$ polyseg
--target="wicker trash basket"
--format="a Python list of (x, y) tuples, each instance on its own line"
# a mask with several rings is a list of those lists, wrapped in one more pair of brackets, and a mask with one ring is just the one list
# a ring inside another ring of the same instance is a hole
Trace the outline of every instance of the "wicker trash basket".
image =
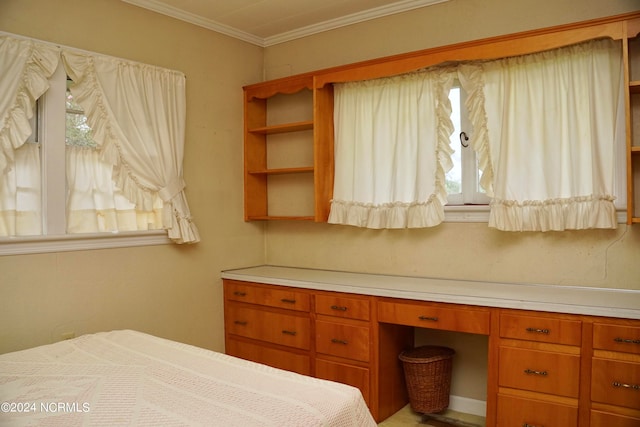
[(446, 347), (434, 346), (422, 346), (401, 353), (398, 358), (402, 361), (409, 398), (411, 408), (416, 412), (426, 414), (441, 412), (448, 407), (449, 401), (452, 365), (452, 361), (455, 350)]

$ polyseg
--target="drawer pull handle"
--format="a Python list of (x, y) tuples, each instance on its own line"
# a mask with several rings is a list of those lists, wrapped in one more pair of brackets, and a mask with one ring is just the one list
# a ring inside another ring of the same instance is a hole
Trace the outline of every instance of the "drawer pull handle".
[(634, 385), (616, 382), (613, 382), (612, 385), (617, 388), (626, 388), (636, 390), (640, 390), (640, 385), (634, 384)]
[(284, 298), (280, 300), (282, 301), (280, 302), (291, 304), (295, 304), (296, 302), (296, 300), (294, 299), (288, 299)]
[(543, 426), (538, 426), (530, 424), (529, 424), (525, 422), (526, 423), (523, 423), (522, 427), (545, 427)]
[(294, 336), (297, 334), (296, 331), (282, 330), (282, 334)]
[(631, 339), (627, 339), (619, 338), (619, 337), (614, 339), (615, 342), (620, 343), (636, 344), (640, 344), (640, 339), (633, 340)]
[(247, 324), (247, 322), (245, 321), (236, 320), (235, 322), (234, 320), (234, 324), (242, 326), (246, 326)]
[(346, 306), (342, 306), (332, 305), (331, 308), (332, 310), (343, 311), (347, 311), (347, 307)]
[(526, 369), (525, 368), (524, 373), (530, 375), (547, 376), (549, 372), (545, 371), (540, 371), (528, 369)]
[(526, 328), (527, 333), (528, 332), (545, 334), (549, 334), (551, 330), (547, 329), (534, 328), (528, 327), (530, 328)]
[(342, 340), (334, 338), (330, 340), (332, 341), (330, 342), (337, 344), (346, 345), (349, 343), (345, 340)]
[(242, 297), (246, 296), (246, 292), (238, 291), (234, 291), (233, 295), (234, 294), (236, 296)]
[(419, 315), (419, 320), (428, 321), (432, 321), (436, 322), (438, 321), (438, 317), (420, 316)]

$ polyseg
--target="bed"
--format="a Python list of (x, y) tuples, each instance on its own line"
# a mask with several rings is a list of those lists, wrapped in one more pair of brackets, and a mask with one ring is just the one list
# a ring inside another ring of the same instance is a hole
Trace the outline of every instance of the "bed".
[(123, 330), (86, 335), (73, 339), (31, 349), (0, 355), (0, 426), (191, 426), (195, 425), (210, 426), (376, 426), (358, 388), (292, 373), (219, 353), (130, 330)]

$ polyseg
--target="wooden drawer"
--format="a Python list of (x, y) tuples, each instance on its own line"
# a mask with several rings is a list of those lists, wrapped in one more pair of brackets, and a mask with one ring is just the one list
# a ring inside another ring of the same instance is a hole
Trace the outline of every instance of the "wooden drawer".
[(497, 427), (531, 426), (532, 427), (542, 426), (547, 427), (576, 427), (578, 424), (578, 408), (561, 404), (521, 398), (503, 395), (498, 395), (497, 423)]
[(306, 317), (278, 313), (266, 311), (234, 305), (228, 305), (226, 313), (225, 326), (227, 333), (287, 346), (308, 350), (310, 347), (310, 319)]
[(316, 321), (316, 352), (366, 362), (370, 361), (370, 333), (368, 327), (363, 327), (323, 321)]
[(246, 282), (242, 282), (230, 280), (224, 280), (224, 292), (226, 300), (236, 301), (299, 311), (309, 312), (311, 307), (309, 294), (294, 289), (276, 286), (257, 285)]
[(321, 359), (316, 359), (316, 377), (350, 385), (359, 388), (363, 397), (369, 406), (370, 404), (370, 376), (369, 369)]
[(640, 363), (597, 358), (592, 358), (592, 372), (591, 397), (592, 401), (627, 407), (636, 409), (640, 409)]
[(226, 343), (226, 354), (278, 368), (306, 375), (311, 375), (310, 362), (310, 358), (308, 355), (285, 351), (268, 347), (262, 344), (257, 344), (229, 339)]
[(640, 354), (640, 327), (635, 327), (618, 325), (602, 324), (595, 323), (593, 326), (593, 345), (594, 349), (598, 349)]
[(592, 410), (590, 420), (590, 427), (636, 427), (640, 426), (640, 418), (626, 416), (618, 414), (613, 414), (611, 413)]
[(316, 295), (315, 298), (315, 312), (318, 314), (322, 314), (332, 316), (362, 320), (368, 321), (370, 318), (370, 304), (368, 299), (349, 298), (342, 296)]
[(508, 347), (500, 347), (499, 358), (499, 382), (500, 386), (540, 392), (569, 397), (578, 397), (579, 383), (580, 356), (568, 354)]
[(580, 346), (581, 342), (581, 336), (582, 322), (578, 320), (558, 319), (560, 318), (526, 316), (502, 313), (500, 316), (500, 336), (503, 338), (508, 338), (550, 343)]
[(454, 308), (448, 305), (429, 303), (412, 303), (402, 302), (380, 301), (378, 305), (378, 322), (398, 324), (419, 327), (464, 332), (488, 335), (490, 328), (490, 312), (468, 308)]

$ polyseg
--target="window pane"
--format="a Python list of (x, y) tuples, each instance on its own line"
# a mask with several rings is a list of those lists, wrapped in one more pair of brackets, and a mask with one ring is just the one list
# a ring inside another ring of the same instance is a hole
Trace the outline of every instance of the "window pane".
[(92, 131), (90, 127), (87, 123), (87, 119), (82, 108), (74, 101), (73, 96), (68, 86), (73, 82), (67, 79), (66, 102), (66, 145), (70, 145), (84, 147), (91, 147), (95, 149), (96, 145), (92, 137)]
[(462, 152), (459, 137), (461, 130), (460, 94), (460, 88), (453, 88), (450, 92), (449, 97), (452, 109), (451, 119), (454, 126), (454, 130), (451, 136), (450, 141), (451, 147), (455, 150), (451, 157), (453, 163), (453, 167), (446, 175), (446, 186), (448, 195), (462, 193)]

